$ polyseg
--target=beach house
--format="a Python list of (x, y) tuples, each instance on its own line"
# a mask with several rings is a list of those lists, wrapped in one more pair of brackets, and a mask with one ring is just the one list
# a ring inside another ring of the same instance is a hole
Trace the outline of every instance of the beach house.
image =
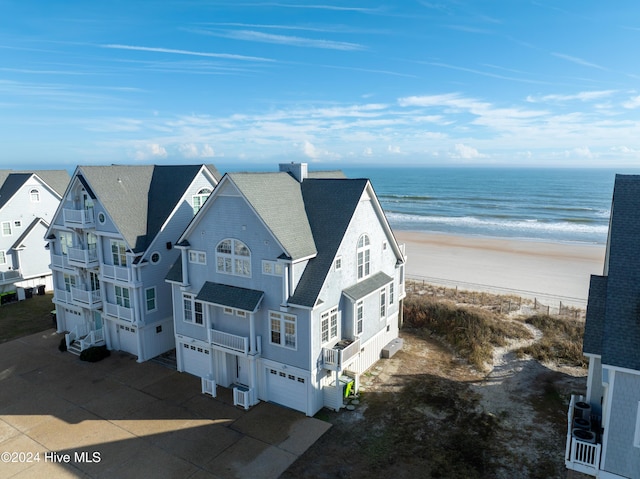
[(58, 206), (69, 181), (69, 173), (63, 170), (21, 171), (0, 170), (0, 300), (4, 302), (25, 298), (25, 291), (33, 295), (33, 288), (40, 292), (52, 289), (51, 274), (49, 267), (49, 254), (45, 248), (44, 234)]
[(360, 375), (385, 354), (392, 354), (398, 344), (397, 337), (404, 295), (404, 256), (402, 247), (397, 244), (370, 182), (366, 179), (347, 179), (339, 172), (309, 172), (306, 163), (281, 164), (278, 172), (266, 173), (228, 173), (175, 244), (182, 254), (166, 278), (172, 287), (177, 369), (201, 377), (202, 392), (215, 395), (217, 386), (233, 389), (234, 404), (249, 408), (260, 400), (269, 401), (312, 415), (324, 406), (338, 410), (343, 407), (344, 397), (358, 389)]
[(585, 328), (583, 352), (589, 359), (589, 364), (586, 396), (573, 396), (568, 413), (568, 427), (565, 460), (567, 468), (604, 479), (640, 479), (640, 254), (640, 176), (616, 175), (603, 276), (591, 276)]
[(58, 333), (66, 332), (67, 349), (77, 353), (91, 346), (105, 344), (110, 349), (126, 351), (136, 356), (139, 363), (175, 348), (170, 288), (163, 279), (180, 253), (172, 247), (174, 239), (179, 236), (216, 186), (220, 176), (215, 167), (205, 165), (153, 166), (78, 166), (45, 235), (49, 245)]

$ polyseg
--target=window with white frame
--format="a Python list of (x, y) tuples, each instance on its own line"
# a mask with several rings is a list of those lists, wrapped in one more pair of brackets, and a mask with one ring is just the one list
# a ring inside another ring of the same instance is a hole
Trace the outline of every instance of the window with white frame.
[(385, 319), (386, 317), (386, 288), (383, 288), (380, 292), (380, 319)]
[(76, 276), (72, 275), (65, 273), (64, 272), (63, 277), (66, 291), (69, 292), (71, 291), (71, 288), (76, 286)]
[(68, 232), (60, 232), (59, 234), (60, 242), (60, 246), (62, 255), (68, 255), (68, 249), (73, 247), (73, 238), (72, 233)]
[(184, 320), (185, 322), (189, 322), (200, 325), (204, 325), (204, 310), (203, 303), (199, 301), (196, 301), (194, 296), (189, 294), (183, 294)]
[(12, 234), (11, 222), (9, 221), (5, 221), (7, 222), (2, 222), (2, 226), (1, 224), (2, 230), (2, 236), (11, 236)]
[(194, 214), (197, 213), (211, 193), (211, 189), (207, 188), (201, 188), (197, 194), (193, 196), (193, 206)]
[(251, 253), (247, 246), (241, 241), (234, 239), (226, 239), (217, 244), (216, 250), (216, 268), (219, 273), (229, 274), (239, 276), (251, 277)]
[(370, 274), (370, 240), (368, 234), (363, 234), (359, 239), (357, 245), (357, 279), (359, 280), (368, 277)]
[(636, 424), (634, 438), (634, 446), (638, 448), (640, 448), (640, 402), (638, 402), (638, 407), (636, 419)]
[(0, 251), (0, 265), (2, 265), (6, 264), (6, 255), (5, 251)]
[(190, 250), (188, 255), (189, 257), (189, 261), (190, 263), (201, 264), (206, 265), (206, 252), (200, 251)]
[(145, 293), (146, 311), (148, 312), (152, 312), (156, 310), (157, 309), (156, 302), (156, 287), (153, 287), (145, 289)]
[(32, 203), (36, 203), (40, 202), (40, 197), (39, 190), (34, 188), (30, 190), (30, 200)]
[(113, 240), (111, 242), (111, 248), (113, 264), (115, 266), (127, 267), (126, 246), (123, 241)]
[(355, 326), (354, 330), (356, 335), (362, 334), (363, 330), (363, 321), (364, 313), (363, 315), (364, 307), (364, 302), (361, 300), (356, 303)]
[(392, 281), (389, 285), (389, 303), (390, 305), (393, 304), (394, 300), (394, 284)]
[(263, 274), (268, 275), (278, 276), (282, 276), (284, 271), (283, 264), (276, 261), (272, 261), (262, 260), (262, 270)]
[(337, 337), (337, 331), (338, 309), (339, 308), (335, 307), (330, 310), (325, 311), (321, 315), (321, 335), (322, 343), (325, 343)]
[(129, 288), (119, 286), (115, 286), (116, 305), (127, 308), (131, 308), (130, 299), (130, 293)]
[(270, 343), (292, 349), (296, 348), (297, 341), (296, 322), (297, 316), (275, 311), (270, 311)]

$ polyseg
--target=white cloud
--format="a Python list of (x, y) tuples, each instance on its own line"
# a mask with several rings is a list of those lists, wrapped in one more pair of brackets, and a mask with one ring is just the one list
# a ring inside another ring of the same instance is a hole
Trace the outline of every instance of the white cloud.
[(400, 154), (401, 153), (401, 149), (400, 146), (394, 145), (388, 145), (387, 150), (390, 153), (396, 154)]
[(527, 96), (526, 101), (531, 103), (544, 102), (558, 102), (573, 101), (575, 100), (584, 102), (597, 100), (615, 95), (616, 90), (601, 90), (599, 91), (585, 91), (572, 94), (552, 94), (536, 97), (531, 95)]
[(365, 149), (364, 147), (363, 153), (362, 151), (363, 156), (372, 156), (373, 154), (373, 149), (370, 147), (366, 147)]
[(449, 155), (453, 158), (468, 159), (484, 158), (487, 156), (482, 154), (476, 149), (470, 146), (461, 143), (455, 144), (454, 151)]
[(639, 108), (640, 106), (640, 96), (636, 96), (631, 98), (627, 101), (623, 103), (623, 107), (628, 109), (632, 109)]
[(168, 157), (166, 149), (162, 146), (156, 143), (149, 143), (151, 144), (142, 145), (135, 151), (134, 156), (135, 159), (141, 161), (157, 158), (164, 158)]
[(593, 153), (592, 153), (588, 147), (578, 147), (564, 153), (566, 157), (573, 157), (588, 158), (590, 159), (594, 157)]
[(178, 149), (181, 154), (186, 158), (211, 158), (215, 156), (213, 148), (208, 144), (203, 145), (199, 151), (198, 146), (193, 143), (179, 145)]

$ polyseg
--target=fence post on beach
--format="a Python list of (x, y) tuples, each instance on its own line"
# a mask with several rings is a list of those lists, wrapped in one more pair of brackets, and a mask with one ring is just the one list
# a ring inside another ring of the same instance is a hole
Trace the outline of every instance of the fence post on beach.
[(537, 308), (537, 298), (534, 298), (534, 310), (538, 309)]

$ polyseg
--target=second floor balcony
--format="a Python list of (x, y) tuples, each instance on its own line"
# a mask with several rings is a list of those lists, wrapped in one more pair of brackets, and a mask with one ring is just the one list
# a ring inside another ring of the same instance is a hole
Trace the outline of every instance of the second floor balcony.
[(358, 338), (354, 340), (343, 339), (331, 348), (322, 348), (322, 364), (323, 368), (331, 370), (343, 370), (349, 361), (357, 355), (360, 351), (360, 341)]
[(118, 319), (130, 322), (133, 322), (135, 317), (133, 308), (122, 305), (117, 304), (109, 301), (105, 301), (103, 307), (104, 312), (109, 316)]
[(100, 272), (104, 280), (116, 281), (126, 283), (133, 283), (134, 279), (133, 270), (128, 266), (118, 266), (102, 264), (100, 267)]
[(68, 248), (68, 256), (67, 260), (69, 265), (87, 268), (95, 267), (99, 265), (97, 250), (94, 248), (87, 249), (81, 248)]
[(83, 307), (91, 309), (98, 309), (102, 307), (101, 290), (88, 290), (76, 287), (71, 287), (71, 298), (74, 304)]
[(249, 337), (239, 336), (214, 329), (209, 329), (209, 341), (212, 345), (227, 349), (247, 355), (249, 353), (250, 345)]
[(63, 216), (64, 226), (72, 228), (95, 228), (95, 217), (93, 208), (83, 209), (71, 209), (65, 208), (63, 211)]

